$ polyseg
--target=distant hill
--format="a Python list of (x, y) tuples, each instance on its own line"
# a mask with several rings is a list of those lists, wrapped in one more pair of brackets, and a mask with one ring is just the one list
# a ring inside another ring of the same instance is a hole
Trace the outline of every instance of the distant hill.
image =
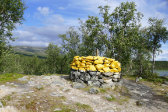
[(27, 56), (35, 56), (42, 57), (46, 57), (46, 53), (45, 52), (47, 48), (45, 47), (37, 47), (23, 46), (14, 46), (13, 48), (15, 53), (18, 54), (19, 54)]

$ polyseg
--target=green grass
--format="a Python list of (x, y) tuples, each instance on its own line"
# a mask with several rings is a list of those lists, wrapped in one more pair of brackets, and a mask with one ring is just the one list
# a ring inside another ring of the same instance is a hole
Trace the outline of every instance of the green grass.
[[(168, 81), (168, 78), (166, 77), (158, 76), (154, 76), (156, 77), (146, 78), (147, 79), (144, 78), (139, 81), (141, 82), (142, 81), (146, 81), (156, 83), (164, 83), (164, 81)], [(137, 76), (133, 75), (126, 75), (122, 77), (130, 80), (135, 80)]]
[(11, 73), (6, 73), (4, 74), (0, 74), (0, 83), (2, 83), (14, 81), (18, 79), (19, 78), (23, 77), (24, 75), (23, 74)]
[(79, 103), (78, 101), (75, 105), (76, 105), (79, 110), (84, 110), (86, 112), (93, 112), (93, 109), (88, 105)]

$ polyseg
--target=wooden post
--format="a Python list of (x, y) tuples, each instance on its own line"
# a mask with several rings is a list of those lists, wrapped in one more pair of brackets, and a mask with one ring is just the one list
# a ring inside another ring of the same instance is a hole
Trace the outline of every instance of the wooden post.
[(97, 48), (96, 52), (96, 56), (99, 56), (99, 50)]

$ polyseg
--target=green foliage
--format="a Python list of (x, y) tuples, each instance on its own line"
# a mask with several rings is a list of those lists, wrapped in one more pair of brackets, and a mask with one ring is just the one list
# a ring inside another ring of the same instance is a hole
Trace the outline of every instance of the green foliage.
[[(104, 56), (115, 59), (121, 62), (123, 74), (131, 74), (138, 75), (144, 78), (149, 79), (156, 78), (157, 80), (157, 75), (153, 73), (152, 69), (152, 65), (150, 61), (152, 56), (154, 63), (154, 58), (156, 54), (161, 46), (161, 42), (166, 42), (168, 38), (168, 32), (166, 28), (162, 19), (150, 18), (149, 19), (150, 26), (146, 28), (142, 28), (140, 22), (143, 16), (140, 12), (137, 11), (136, 6), (134, 2), (123, 2), (111, 12), (110, 10), (110, 6), (99, 6), (100, 13), (100, 17), (92, 16), (88, 16), (88, 19), (85, 21), (80, 21), (81, 24), (78, 28), (70, 27), (68, 31), (64, 34), (58, 35), (62, 41), (61, 46), (51, 44), (47, 47), (46, 52), (41, 54), (40, 52), (45, 50), (36, 49), (26, 47), (18, 50), (24, 55), (27, 53), (29, 56), (15, 55), (10, 53), (10, 48), (7, 44), (7, 40), (12, 38), (11, 31), (15, 28), (14, 23), (21, 23), (23, 16), (24, 4), (19, 0), (6, 0), (0, 5), (0, 9), (5, 9), (0, 12), (0, 21), (3, 25), (0, 30), (0, 36), (2, 37), (0, 40), (0, 73), (11, 73), (15, 72), (19, 73), (40, 75), (45, 74), (49, 74), (58, 73), (60, 74), (65, 73), (65, 74), (70, 72), (70, 64), (74, 56), (82, 56), (95, 55), (97, 48), (101, 54), (98, 55)], [(9, 17), (8, 13), (3, 13), (3, 11), (12, 11), (13, 13), (12, 24), (7, 18), (2, 18), (5, 14)], [(46, 55), (46, 58), (41, 59), (36, 56), (44, 54)], [(8, 24), (4, 24), (4, 19), (7, 19)], [(8, 32), (4, 32), (3, 28), (7, 28)], [(11, 4), (12, 9), (8, 9)], [(11, 3), (8, 7), (7, 3)], [(31, 57), (30, 55), (37, 55)], [(17, 12), (13, 12), (14, 9)]]
[[(21, 23), (23, 19), (23, 15), (25, 7), (23, 1), (21, 0), (1, 0), (0, 3), (0, 72), (8, 72), (8, 70), (5, 67), (8, 65), (10, 65), (9, 70), (10, 71), (13, 71), (15, 68), (16, 67), (15, 65), (14, 68), (10, 68), (12, 66), (14, 66), (8, 63), (6, 63), (7, 59), (11, 59), (11, 54), (7, 54), (9, 53), (10, 46), (8, 44), (9, 40), (14, 40), (12, 32), (15, 28), (15, 25)], [(9, 60), (8, 62), (10, 62)], [(13, 62), (12, 64), (14, 64)], [(14, 69), (12, 70), (10, 69)]]
[(152, 54), (153, 58), (152, 73), (154, 72), (155, 58), (156, 54), (160, 51), (159, 48), (161, 48), (161, 42), (165, 43), (168, 39), (168, 33), (167, 29), (164, 25), (164, 20), (162, 19), (153, 18), (149, 18), (149, 20), (148, 20), (150, 25), (149, 26), (147, 29), (147, 34), (149, 41), (151, 50), (153, 55)]
[(158, 70), (168, 70), (168, 61), (156, 61), (155, 64), (155, 69)]
[(0, 74), (0, 83), (2, 83), (16, 80), (19, 78), (23, 77), (23, 75), (22, 74), (12, 73), (7, 73), (3, 74)]

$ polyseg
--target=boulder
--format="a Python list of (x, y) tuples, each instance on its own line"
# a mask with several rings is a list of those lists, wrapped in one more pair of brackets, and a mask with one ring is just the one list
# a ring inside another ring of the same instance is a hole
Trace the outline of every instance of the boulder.
[(89, 93), (92, 94), (96, 94), (100, 91), (96, 88), (90, 88)]
[(80, 89), (81, 88), (85, 88), (87, 86), (83, 83), (74, 82), (73, 84), (73, 88)]

